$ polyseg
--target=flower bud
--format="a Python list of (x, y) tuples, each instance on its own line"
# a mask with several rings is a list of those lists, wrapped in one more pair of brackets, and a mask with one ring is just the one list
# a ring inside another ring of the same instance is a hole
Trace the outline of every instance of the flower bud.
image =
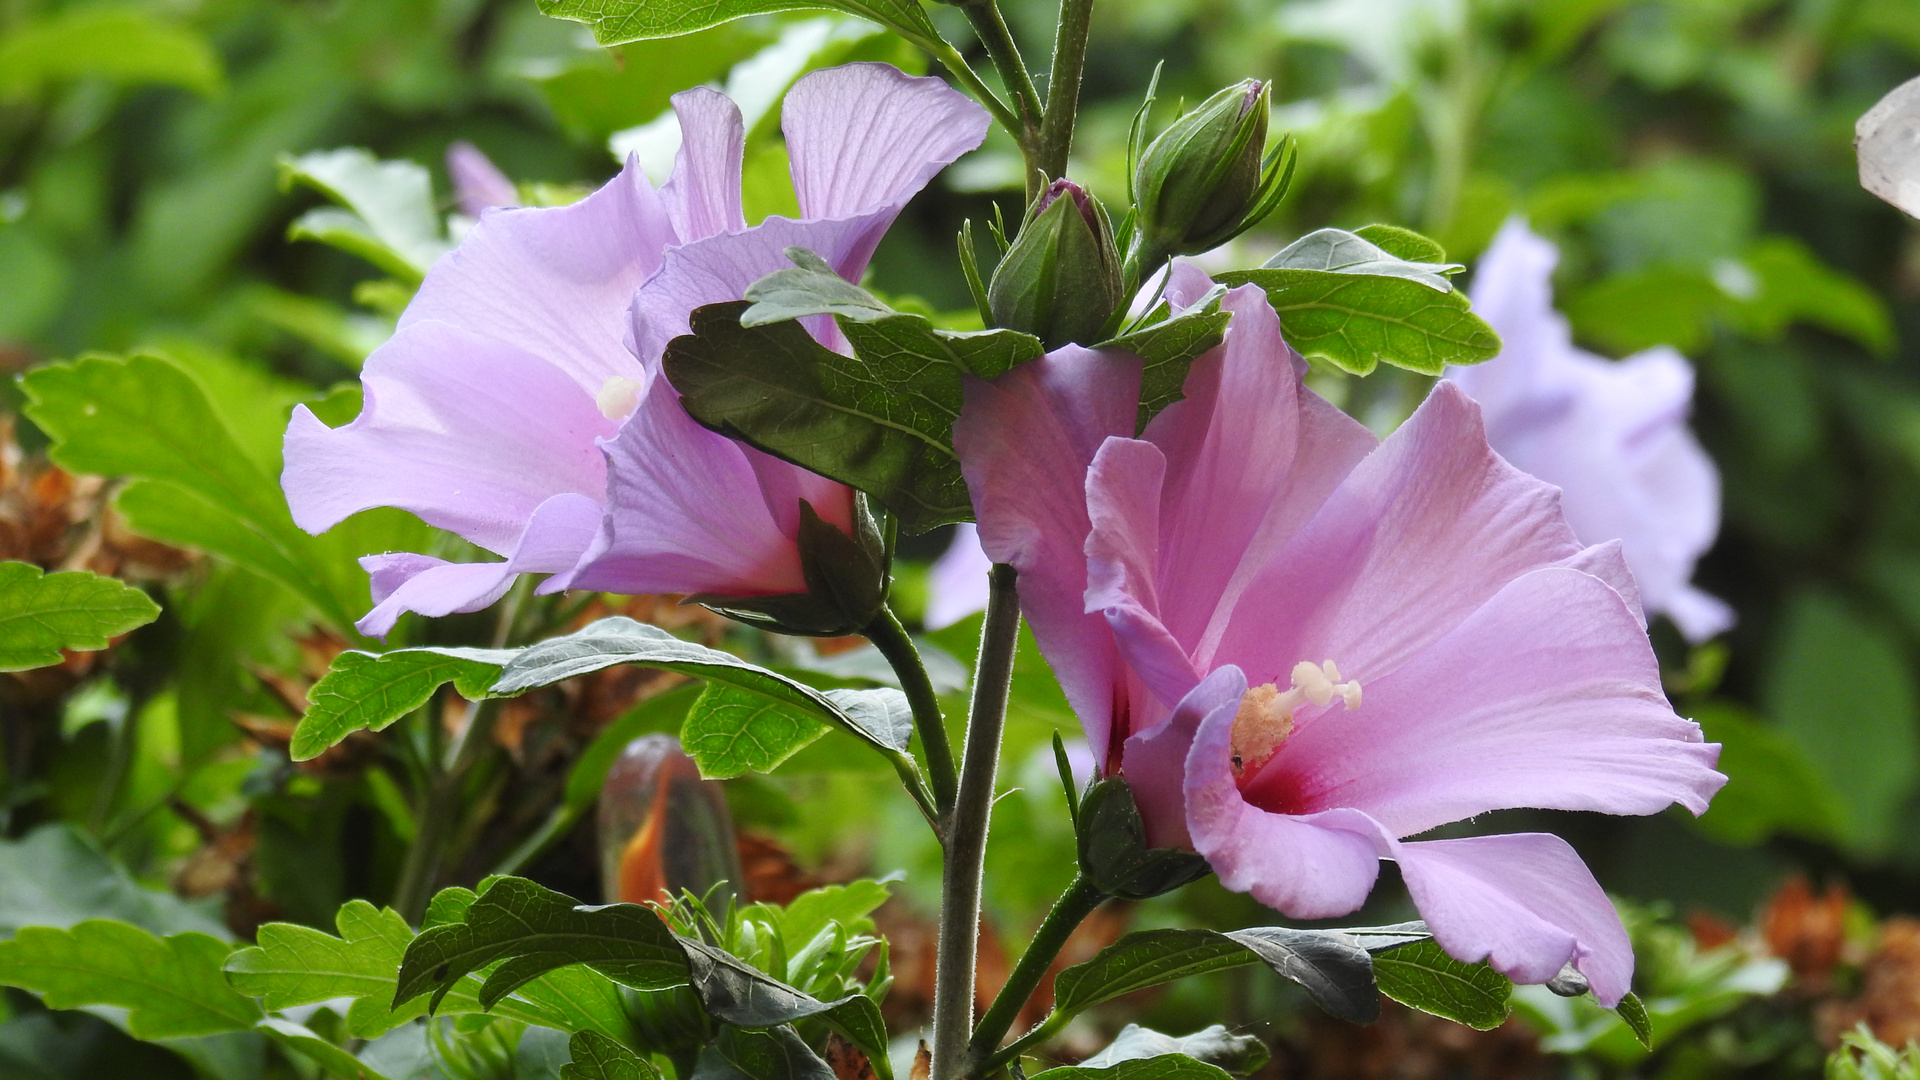
[(805, 499), (800, 500), (797, 545), (806, 592), (755, 596), (736, 596), (702, 593), (686, 598), (735, 619), (776, 632), (795, 635), (831, 637), (861, 632), (879, 613), (885, 602), (890, 581), (890, 549), (863, 495), (855, 495), (852, 537), (821, 517)]
[(1048, 350), (1070, 342), (1090, 343), (1103, 339), (1108, 319), (1124, 299), (1120, 257), (1104, 210), (1086, 190), (1069, 180), (1055, 180), (1038, 199), (1013, 244), (995, 272), (987, 294), (995, 324), (1037, 335)]
[(1109, 777), (1091, 784), (1083, 797), (1077, 812), (1078, 850), (1082, 876), (1104, 895), (1132, 899), (1147, 899), (1179, 888), (1211, 872), (1207, 860), (1193, 851), (1149, 846), (1145, 826), (1130, 788), (1120, 777)]
[(1143, 264), (1153, 264), (1169, 256), (1196, 254), (1220, 245), (1253, 225), (1276, 205), (1290, 175), (1291, 163), (1284, 146), (1271, 155), (1264, 155), (1269, 122), (1270, 84), (1249, 79), (1219, 91), (1194, 110), (1183, 115), (1151, 142), (1138, 160), (1133, 178), (1137, 212), (1137, 239), (1144, 253)]

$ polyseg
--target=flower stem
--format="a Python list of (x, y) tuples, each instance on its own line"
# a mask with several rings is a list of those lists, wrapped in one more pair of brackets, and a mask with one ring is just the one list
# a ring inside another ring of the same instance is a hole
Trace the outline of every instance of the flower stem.
[(972, 1024), (984, 856), (1020, 620), (1014, 567), (995, 563), (990, 574), (990, 590), (976, 670), (957, 799), (946, 832), (938, 953), (934, 991), (932, 1080), (959, 1080)]
[(991, 90), (952, 45), (943, 40), (936, 42), (921, 42), (922, 46), (958, 80), (993, 116), (997, 122), (1025, 147), (1027, 143), (1026, 134), (1027, 129), (1023, 117)]
[(1077, 873), (1075, 878), (1054, 904), (1004, 986), (976, 1027), (969, 1044), (965, 1067), (965, 1075), (981, 1075), (992, 1065), (1000, 1043), (1076, 928), (1107, 896)]
[(937, 809), (940, 815), (950, 814), (955, 804), (957, 782), (955, 765), (940, 706), (925, 667), (909, 635), (891, 609), (883, 607), (863, 632), (887, 660), (899, 679), (912, 711), (916, 728), (921, 740)]
[(1028, 158), (1030, 164), (1034, 164), (1033, 152), (1042, 118), (1041, 101), (1033, 80), (1013, 38), (996, 0), (967, 0), (960, 5), (988, 53), (1013, 99), (1021, 120), (1021, 128), (1012, 132)]
[(1038, 141), (1038, 167), (1049, 180), (1065, 176), (1073, 134), (1089, 38), (1093, 0), (1061, 0), (1047, 101)]

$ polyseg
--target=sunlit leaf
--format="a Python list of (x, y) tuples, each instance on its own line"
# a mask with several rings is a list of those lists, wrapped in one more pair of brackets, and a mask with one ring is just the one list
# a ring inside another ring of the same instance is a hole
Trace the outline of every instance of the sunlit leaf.
[(1110, 1067), (1123, 1062), (1172, 1055), (1182, 1055), (1214, 1066), (1232, 1075), (1241, 1076), (1253, 1072), (1268, 1060), (1270, 1053), (1265, 1043), (1257, 1036), (1231, 1034), (1224, 1025), (1214, 1025), (1184, 1037), (1173, 1037), (1136, 1024), (1128, 1024), (1104, 1049), (1081, 1063), (1081, 1068), (1094, 1069)]
[(475, 648), (415, 648), (376, 654), (349, 650), (336, 656), (329, 672), (308, 690), (309, 709), (296, 728), (288, 753), (296, 760), (310, 760), (359, 729), (379, 731), (426, 702), (439, 687), (451, 681), (461, 695), (474, 702), (492, 696), (488, 690), (517, 651)]
[(52, 82), (89, 76), (127, 83), (166, 83), (208, 94), (218, 93), (224, 85), (219, 54), (200, 32), (132, 6), (100, 4), (79, 6), (15, 23), (0, 39), (0, 100), (29, 96)]
[(713, 683), (704, 692), (683, 721), (680, 738), (686, 752), (699, 766), (702, 776), (711, 779), (728, 779), (749, 772), (769, 772), (829, 729), (825, 723), (784, 703), (722, 683)]
[(59, 1009), (104, 1005), (128, 1009), (127, 1029), (137, 1037), (147, 1039), (199, 1036), (249, 1028), (262, 1016), (258, 1005), (229, 986), (220, 968), (233, 947), (216, 938), (191, 931), (162, 938), (129, 924), (99, 919), (81, 922), (69, 929), (21, 927), (10, 941), (0, 942), (0, 983), (37, 992), (49, 1007)]
[(702, 0), (539, 0), (540, 10), (548, 15), (586, 23), (603, 46), (645, 39), (681, 35), (746, 16), (812, 8), (837, 10), (869, 19), (894, 30), (918, 44), (932, 47), (940, 38), (917, 0)]
[(17, 671), (60, 663), (63, 650), (89, 651), (106, 648), (110, 639), (154, 620), (161, 610), (141, 589), (82, 570), (45, 574), (39, 567), (24, 562), (0, 561), (0, 671)]

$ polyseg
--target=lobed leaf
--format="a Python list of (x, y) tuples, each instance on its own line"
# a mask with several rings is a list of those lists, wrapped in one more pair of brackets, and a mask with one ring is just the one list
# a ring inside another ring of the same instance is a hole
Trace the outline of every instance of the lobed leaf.
[(161, 610), (142, 590), (111, 578), (79, 570), (45, 574), (39, 567), (24, 562), (0, 561), (0, 671), (18, 671), (60, 663), (63, 650), (91, 651), (106, 648), (111, 638), (153, 621)]
[(1374, 958), (1374, 975), (1381, 992), (1405, 1005), (1484, 1031), (1499, 1026), (1507, 1017), (1513, 983), (1484, 963), (1468, 964), (1448, 956), (1438, 944), (1429, 940), (1398, 946), (1379, 953)]
[(799, 750), (817, 740), (827, 729), (827, 725), (812, 715), (798, 711), (784, 703), (725, 683), (710, 683), (683, 721), (680, 736), (684, 750), (697, 764), (703, 777), (710, 779), (729, 779), (750, 772), (770, 772)]
[(192, 931), (160, 938), (139, 927), (117, 921), (90, 919), (66, 929), (22, 926), (11, 940), (0, 942), (0, 983), (37, 992), (49, 1008), (66, 1009), (103, 1005), (128, 1009), (127, 1029), (139, 1039), (156, 1039), (211, 1035), (250, 1028), (262, 1015), (258, 1004), (229, 987), (221, 967), (233, 947), (217, 938)]
[(1138, 355), (1144, 360), (1136, 431), (1141, 431), (1162, 409), (1183, 397), (1184, 383), (1192, 362), (1222, 341), (1231, 316), (1220, 308), (1223, 289), (1180, 315), (1170, 315), (1171, 307), (1163, 303), (1150, 315), (1146, 325), (1102, 344), (1101, 348), (1116, 348)]
[(422, 647), (376, 654), (350, 650), (336, 656), (328, 673), (309, 689), (309, 708), (296, 727), (288, 752), (295, 761), (310, 760), (360, 729), (382, 730), (426, 702), (441, 685), (451, 682), (462, 696), (474, 701), (493, 696), (489, 690), (517, 651), (475, 648), (428, 648)]

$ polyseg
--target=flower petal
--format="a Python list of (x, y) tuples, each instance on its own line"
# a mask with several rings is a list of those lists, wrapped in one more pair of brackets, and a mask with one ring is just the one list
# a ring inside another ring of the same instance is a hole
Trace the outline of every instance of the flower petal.
[(684, 243), (721, 233), (745, 230), (741, 182), (745, 133), (740, 109), (727, 95), (708, 87), (698, 87), (675, 94), (671, 99), (681, 132), (681, 143), (671, 176), (660, 192), (679, 242)]
[(924, 620), (928, 630), (941, 629), (985, 609), (990, 593), (989, 572), (993, 563), (981, 547), (976, 524), (962, 523), (956, 527), (950, 546), (931, 567), (928, 583), (929, 598)]
[(569, 207), (504, 209), (483, 216), (455, 249), (437, 262), (398, 322), (402, 328), (421, 321), (438, 321), (515, 346), (558, 367), (592, 395), (611, 377), (639, 375), (625, 344), (627, 306), (633, 290), (660, 266), (661, 251), (675, 239), (665, 208), (636, 162), (630, 159), (621, 172), (597, 191)]
[(358, 418), (339, 429), (330, 429), (303, 406), (296, 409), (287, 430), (282, 484), (295, 520), (303, 529), (317, 533), (362, 510), (377, 506), (396, 506), (504, 555), (517, 544), (534, 510), (555, 493), (570, 492), (597, 500), (604, 487), (605, 466), (594, 441), (617, 427), (599, 412), (591, 395), (558, 367), (511, 344), (437, 322), (414, 320), (371, 355), (364, 368), (365, 403)]
[(446, 155), (446, 164), (462, 213), (477, 220), (487, 208), (514, 207), (519, 205), (519, 194), (513, 182), (504, 175), (487, 156), (471, 143), (459, 141), (449, 145)]
[(909, 76), (890, 65), (865, 61), (813, 72), (797, 81), (784, 100), (782, 121), (799, 208), (806, 219), (843, 218), (884, 210), (896, 212), (944, 167), (983, 142), (990, 120), (984, 109), (937, 78)]
[(1150, 846), (1192, 848), (1187, 822), (1185, 786), (1188, 756), (1196, 734), (1205, 719), (1222, 710), (1230, 722), (1247, 690), (1246, 679), (1237, 667), (1227, 666), (1212, 672), (1175, 705), (1167, 722), (1150, 731), (1134, 733), (1125, 740), (1122, 769), (1142, 816)]
[(1511, 834), (1398, 844), (1396, 855), (1405, 884), (1439, 944), (1451, 955), (1468, 963), (1486, 959), (1494, 968), (1517, 982), (1535, 984), (1551, 980), (1569, 960), (1588, 980), (1598, 1003), (1612, 1008), (1630, 988), (1634, 962), (1630, 941), (1615, 909), (1580, 858), (1564, 840), (1548, 834)]
[(1248, 800), (1272, 810), (1303, 814), (1339, 807), (1357, 807), (1401, 837), (1492, 810), (1525, 807), (1635, 815), (1655, 813), (1676, 802), (1699, 814), (1726, 778), (1713, 771), (1720, 747), (1703, 743), (1698, 725), (1675, 715), (1662, 694), (1657, 663), (1643, 632), (1618, 594), (1598, 578), (1557, 566), (1528, 573), (1508, 585), (1450, 632), (1381, 679), (1365, 684), (1362, 706), (1300, 713), (1286, 743), (1246, 789)]
[[(1089, 468), (1085, 489), (1091, 529), (1085, 546), (1088, 569), (1086, 610), (1100, 613), (1108, 622), (1128, 671), (1165, 709), (1172, 709), (1201, 679), (1186, 651), (1161, 621), (1156, 584), (1163, 558), (1160, 550), (1162, 483), (1167, 463), (1159, 448), (1146, 441), (1114, 437), (1105, 440)], [(1117, 738), (1154, 727), (1156, 718), (1145, 714), (1146, 699), (1129, 692), (1133, 713)]]
[(1118, 670), (1111, 634), (1099, 616), (1086, 613), (1087, 564), (1083, 548), (1091, 528), (1086, 502), (1086, 474), (1096, 452), (1108, 436), (1131, 434), (1138, 402), (1141, 362), (1137, 357), (1067, 346), (989, 382), (967, 377), (962, 411), (954, 426), (954, 439), (979, 522), (981, 544), (992, 560), (1016, 566), (1023, 610), (1046, 657), (1085, 727), (1097, 761), (1109, 766), (1110, 735)]

